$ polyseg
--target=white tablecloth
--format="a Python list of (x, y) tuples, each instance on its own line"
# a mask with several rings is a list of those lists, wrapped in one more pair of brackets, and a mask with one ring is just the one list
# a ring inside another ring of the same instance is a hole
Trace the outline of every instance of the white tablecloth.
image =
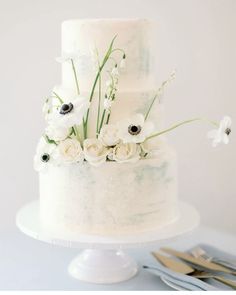
[[(69, 276), (67, 272), (67, 267), (69, 263), (80, 250), (74, 249), (64, 248), (47, 244), (30, 238), (21, 233), (16, 228), (11, 231), (0, 233), (0, 290), (115, 290), (171, 290), (170, 287), (166, 286), (160, 279), (142, 268), (142, 264), (152, 264), (156, 262), (150, 254), (150, 250), (157, 250), (159, 246), (142, 249), (127, 250), (127, 252), (135, 258), (141, 268), (138, 275), (131, 280), (117, 284), (107, 285), (90, 284), (79, 281)], [(200, 243), (205, 243), (209, 244), (236, 255), (236, 237), (232, 235), (212, 229), (201, 226), (190, 234), (185, 235), (165, 244), (166, 246), (173, 247), (180, 250), (184, 250)]]

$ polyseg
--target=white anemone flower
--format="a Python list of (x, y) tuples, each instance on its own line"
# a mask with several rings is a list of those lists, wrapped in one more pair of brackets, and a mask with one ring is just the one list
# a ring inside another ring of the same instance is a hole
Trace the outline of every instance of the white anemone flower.
[(145, 119), (143, 115), (139, 113), (137, 114), (136, 114), (132, 117), (118, 123), (119, 132), (119, 136), (121, 140), (125, 143), (141, 143), (145, 141), (145, 139), (151, 135), (154, 129), (154, 127), (153, 123), (149, 121), (145, 121)]
[(37, 145), (36, 154), (34, 157), (34, 169), (39, 172), (47, 171), (45, 170), (48, 168), (48, 163), (53, 163), (54, 161), (54, 157), (56, 149), (56, 145), (54, 144), (50, 144), (42, 137)]
[(220, 128), (209, 131), (207, 135), (209, 139), (212, 139), (212, 146), (215, 147), (219, 144), (221, 143), (228, 144), (229, 140), (229, 135), (231, 132), (232, 119), (228, 116), (226, 116), (220, 121), (219, 126), (219, 127)]
[(70, 102), (63, 103), (60, 109), (55, 113), (50, 122), (50, 124), (52, 124), (58, 127), (70, 128), (71, 127), (75, 125), (80, 125), (82, 122), (83, 118), (87, 111), (90, 105), (90, 103), (88, 99), (84, 97), (80, 96), (78, 96)]

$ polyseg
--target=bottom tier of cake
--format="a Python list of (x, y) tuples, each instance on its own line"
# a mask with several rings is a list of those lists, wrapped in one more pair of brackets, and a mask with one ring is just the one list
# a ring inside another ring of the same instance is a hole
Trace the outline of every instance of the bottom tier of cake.
[(157, 158), (142, 159), (135, 163), (126, 163), (120, 164), (113, 162), (106, 162), (102, 165), (98, 167), (94, 167), (87, 163), (71, 165), (60, 167), (54, 166), (50, 166), (46, 173), (40, 173), (40, 218), (44, 229), (50, 233), (61, 236), (68, 233), (107, 235), (136, 234), (157, 229), (175, 221), (178, 217), (177, 188), (176, 165), (176, 156), (174, 150), (167, 148), (155, 157)]

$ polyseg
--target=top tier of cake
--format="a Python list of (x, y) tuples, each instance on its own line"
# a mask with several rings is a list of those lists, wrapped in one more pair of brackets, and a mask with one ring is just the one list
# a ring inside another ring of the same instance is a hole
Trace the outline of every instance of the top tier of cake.
[[(80, 83), (81, 92), (85, 92), (91, 89), (94, 80), (96, 51), (97, 50), (99, 54), (99, 58), (102, 59), (110, 44), (112, 39), (116, 36), (115, 47), (120, 48), (124, 50), (127, 58), (126, 67), (122, 72), (119, 82), (119, 92), (144, 92), (152, 90), (155, 86), (154, 81), (154, 71), (155, 67), (154, 62), (154, 55), (155, 51), (153, 41), (153, 24), (151, 21), (142, 19), (80, 19), (78, 20), (70, 20), (62, 22), (62, 54), (67, 55), (75, 52), (79, 53), (78, 68), (78, 76)], [(74, 79), (70, 64), (64, 63), (62, 67), (62, 83), (65, 88), (75, 88)], [(114, 58), (120, 60), (122, 56), (120, 50), (114, 53)], [(106, 66), (108, 71), (113, 66), (112, 60)], [(102, 79), (104, 84), (106, 79)]]

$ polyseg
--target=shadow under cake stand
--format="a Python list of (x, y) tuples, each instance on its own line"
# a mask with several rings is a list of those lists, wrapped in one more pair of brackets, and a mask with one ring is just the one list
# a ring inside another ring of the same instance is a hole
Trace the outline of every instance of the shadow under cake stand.
[(129, 256), (121, 250), (124, 249), (142, 247), (153, 245), (160, 245), (161, 242), (180, 236), (191, 231), (199, 225), (200, 218), (198, 213), (195, 208), (190, 205), (183, 202), (179, 202), (180, 216), (177, 221), (157, 230), (135, 235), (112, 236), (84, 235), (80, 235), (76, 234), (72, 235), (57, 237), (47, 234), (42, 228), (40, 224), (39, 213), (39, 200), (30, 203), (21, 208), (17, 214), (16, 219), (16, 225), (23, 233), (33, 238), (49, 243), (66, 247), (85, 249), (69, 264), (68, 270), (70, 275), (77, 279), (88, 282), (106, 284), (115, 283), (127, 280), (136, 275), (138, 271), (137, 263)]

